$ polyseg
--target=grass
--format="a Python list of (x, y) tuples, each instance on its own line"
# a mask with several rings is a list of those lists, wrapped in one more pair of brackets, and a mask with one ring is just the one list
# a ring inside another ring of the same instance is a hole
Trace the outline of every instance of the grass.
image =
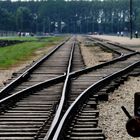
[(15, 36), (17, 37), (0, 37), (0, 40), (14, 40), (27, 41), (49, 41), (47, 40), (52, 41), (56, 41), (57, 39), (61, 39), (62, 37), (63, 36), (58, 36), (54, 37), (56, 36), (50, 37), (52, 36), (44, 37), (21, 37)]
[(37, 41), (39, 39), (35, 37), (0, 37), (0, 40), (15, 40), (28, 41)]
[(60, 40), (64, 39), (64, 37), (51, 37), (49, 38), (45, 38), (44, 40), (40, 41), (34, 41), (26, 42), (14, 45), (8, 47), (4, 47), (0, 48), (0, 68), (8, 68), (16, 64), (20, 63), (20, 61), (28, 59), (28, 58), (34, 54), (34, 52), (40, 48), (48, 46), (48, 47), (52, 45), (56, 45)]

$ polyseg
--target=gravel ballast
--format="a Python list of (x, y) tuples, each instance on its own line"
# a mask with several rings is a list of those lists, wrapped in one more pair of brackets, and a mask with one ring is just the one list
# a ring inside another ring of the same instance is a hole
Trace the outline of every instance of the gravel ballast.
[(85, 62), (85, 65), (88, 67), (100, 64), (107, 61), (112, 60), (112, 57), (113, 59), (112, 53), (106, 52), (103, 51), (100, 47), (93, 44), (92, 46), (88, 46), (84, 45), (86, 44), (85, 42), (87, 41), (83, 38), (79, 37), (79, 39), (81, 43), (80, 48), (81, 46), (81, 51), (83, 58)]
[(128, 81), (127, 81), (116, 90), (112, 93), (110, 94), (109, 98), (110, 99), (106, 102), (99, 103), (100, 116), (99, 119), (99, 125), (103, 130), (107, 139), (108, 140), (140, 140), (140, 138), (134, 138), (128, 135), (126, 131), (125, 125), (127, 121), (127, 118), (121, 109), (121, 106), (125, 106), (126, 108), (133, 117), (134, 105), (134, 93), (139, 92), (140, 90), (140, 76), (138, 77), (129, 77)]
[(92, 37), (100, 38), (106, 40), (117, 43), (122, 44), (124, 46), (126, 46), (131, 49), (135, 50), (140, 51), (140, 38), (136, 38), (130, 39), (130, 37), (127, 37), (123, 36), (124, 37), (118, 36), (120, 37), (116, 36), (104, 35), (92, 35)]
[[(134, 107), (134, 93), (136, 92), (140, 92), (140, 76), (138, 77), (129, 77), (127, 81), (116, 90), (112, 93), (111, 93), (109, 97), (109, 101), (105, 102), (99, 103), (100, 116), (99, 117), (99, 127), (102, 128), (104, 133), (107, 138), (107, 140), (140, 140), (140, 138), (134, 138), (128, 135), (126, 131), (125, 126), (127, 119), (127, 118), (121, 109), (121, 106), (125, 106), (129, 112), (133, 115)], [(80, 43), (82, 44), (81, 47), (82, 53), (85, 63), (87, 66), (91, 66), (95, 65), (100, 64), (100, 59), (101, 61), (102, 57), (103, 56), (103, 61), (104, 59), (111, 60), (112, 58), (112, 56), (107, 53), (96, 47), (88, 47), (84, 46), (84, 44)], [(104, 53), (104, 55), (100, 55), (99, 56), (99, 52), (100, 54)], [(126, 39), (127, 44), (128, 43), (128, 39)], [(123, 43), (125, 43), (125, 40), (123, 40)], [(115, 39), (112, 36), (113, 40)], [(96, 51), (99, 50), (101, 51)]]
[[(126, 107), (129, 112), (133, 115), (134, 95), (135, 92), (140, 92), (140, 76), (138, 77), (129, 77), (127, 81), (116, 90), (112, 93), (110, 93), (109, 100), (106, 102), (101, 102), (98, 107), (99, 107), (100, 111), (99, 121), (99, 125), (103, 130), (104, 133), (107, 138), (107, 140), (140, 140), (140, 138), (133, 138), (128, 135), (125, 128), (125, 124), (127, 120), (127, 118), (121, 109), (122, 105)], [(78, 40), (81, 41), (81, 50), (86, 66), (92, 66), (108, 61), (112, 59), (112, 54), (107, 52), (105, 52), (97, 46), (91, 47), (86, 47), (84, 44), (84, 39), (81, 37), (79, 37)], [(13, 72), (16, 72), (21, 69), (28, 65), (32, 62), (32, 60), (30, 61), (24, 62), (24, 63), (18, 66), (14, 66), (14, 67), (8, 70), (0, 70), (0, 77), (1, 77), (0, 81), (0, 85), (3, 85), (3, 82), (10, 78)], [(43, 53), (44, 55), (44, 50), (39, 50), (42, 52), (36, 52), (39, 53), (38, 57), (32, 59), (37, 60)], [(124, 40), (123, 41), (125, 44)]]

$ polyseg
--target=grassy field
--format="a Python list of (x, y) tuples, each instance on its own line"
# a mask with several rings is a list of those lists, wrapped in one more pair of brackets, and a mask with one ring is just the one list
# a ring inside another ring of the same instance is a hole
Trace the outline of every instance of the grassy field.
[(63, 37), (48, 37), (50, 38), (39, 39), (41, 40), (36, 39), (38, 40), (33, 40), (33, 37), (32, 39), (31, 37), (29, 42), (26, 42), (10, 46), (6, 47), (4, 47), (0, 48), (0, 68), (8, 68), (14, 65), (19, 63), (21, 60), (25, 60), (29, 58), (34, 52), (40, 48), (48, 46), (49, 48), (49, 46), (59, 44), (57, 43), (65, 38)]
[(49, 41), (47, 40), (52, 41), (54, 41), (60, 38), (61, 40), (62, 36), (55, 36), (57, 37), (54, 36), (50, 37), (52, 36), (44, 37), (35, 37), (37, 36), (33, 37), (21, 37), (15, 36), (17, 37), (0, 37), (0, 40), (15, 40), (26, 41), (30, 41), (28, 42), (33, 41)]
[(28, 41), (37, 41), (39, 39), (36, 37), (20, 37), (16, 36), (18, 37), (0, 37), (0, 40), (15, 40)]

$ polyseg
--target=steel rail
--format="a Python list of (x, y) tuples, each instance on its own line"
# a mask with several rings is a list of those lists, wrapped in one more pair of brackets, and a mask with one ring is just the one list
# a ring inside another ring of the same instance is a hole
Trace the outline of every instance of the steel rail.
[(108, 41), (107, 43), (121, 48), (132, 52), (137, 52), (137, 51), (127, 48), (118, 44), (116, 44), (112, 42)]
[[(57, 126), (58, 120), (61, 120), (58, 118), (60, 118), (59, 116), (61, 116), (60, 114), (62, 113), (60, 113), (62, 110), (64, 105), (63, 103), (65, 102), (64, 99), (65, 101), (64, 97), (66, 92), (66, 86), (64, 86), (65, 88), (65, 90), (62, 90), (65, 92), (63, 92), (61, 100), (58, 109), (56, 113), (56, 117), (53, 121), (54, 121), (51, 126), (49, 130), (44, 139), (45, 140), (51, 140), (53, 136)], [(74, 72), (73, 72), (68, 75), (70, 78), (73, 77), (77, 76), (78, 75), (82, 74), (86, 72), (93, 71), (91, 70), (95, 69), (105, 66), (109, 64), (114, 63), (120, 60), (124, 60), (123, 59), (134, 55), (138, 53), (134, 53), (124, 56), (120, 56), (119, 58), (115, 59), (110, 62), (106, 62), (105, 64), (102, 64), (92, 67), (82, 70), (81, 70)], [(68, 83), (68, 79), (64, 82)], [(61, 103), (62, 100), (62, 104)], [(58, 115), (57, 117), (57, 113)]]
[(3, 96), (14, 87), (15, 87), (21, 83), (23, 81), (28, 78), (29, 78), (30, 74), (42, 63), (47, 59), (54, 53), (64, 44), (65, 44), (65, 43), (68, 39), (64, 41), (57, 46), (51, 51), (46, 55), (39, 60), (24, 72), (14, 80), (7, 85), (2, 89), (0, 91), (0, 96), (2, 97)]
[[(103, 46), (104, 47), (105, 47), (113, 51), (113, 49), (109, 47), (107, 47), (104, 43), (103, 45), (102, 41), (106, 41), (106, 43), (107, 43), (114, 46), (121, 48), (121, 49), (129, 51), (130, 53), (133, 52), (137, 52), (137, 51), (127, 48), (118, 44), (116, 44), (108, 40), (105, 40), (101, 39), (103, 40), (96, 38), (90, 38), (88, 39), (92, 40), (96, 39), (95, 40), (97, 39), (98, 40), (97, 43)], [(125, 55), (123, 52), (121, 55)], [(100, 41), (99, 42), (99, 40), (100, 40)]]
[(66, 100), (66, 98), (67, 94), (66, 96), (67, 89), (69, 85), (70, 73), (71, 70), (73, 57), (74, 54), (75, 42), (72, 47), (71, 53), (70, 55), (69, 62), (67, 70), (66, 77), (63, 88), (62, 93), (62, 94), (59, 105), (58, 106), (57, 110), (55, 114), (55, 116), (50, 127), (50, 128), (45, 137), (44, 140), (52, 140), (52, 138), (56, 129), (63, 114), (64, 113), (63, 110), (65, 106)]
[[(22, 74), (10, 83), (7, 85), (1, 90), (0, 91), (0, 96), (3, 97), (11, 88), (15, 87), (20, 84), (23, 80), (27, 79), (32, 71), (46, 59), (51, 55), (60, 47), (65, 43), (68, 39), (67, 40), (63, 42), (52, 50), (51, 52), (42, 58), (38, 61), (31, 67), (28, 69)], [(115, 53), (118, 53), (116, 50)], [(109, 47), (108, 49), (110, 49)], [(112, 51), (114, 51), (113, 49)]]
[(100, 64), (90, 67), (80, 70), (76, 71), (70, 73), (70, 76), (74, 78), (75, 77), (80, 76), (78, 75), (84, 74), (88, 72), (92, 72), (90, 71), (101, 68), (110, 64), (112, 64), (120, 61), (121, 60), (127, 59), (128, 58), (134, 55), (139, 54), (140, 54), (139, 52), (136, 52), (122, 56), (119, 57), (107, 62)]
[[(64, 81), (65, 79), (66, 78), (66, 74), (59, 76), (55, 78), (53, 78), (49, 80), (44, 81), (29, 87), (13, 94), (0, 100), (0, 107), (3, 103), (4, 104), (17, 97), (21, 97), (21, 95), (25, 96), (23, 95), (27, 93), (27, 92), (34, 91), (38, 90), (41, 86), (42, 89), (44, 86), (55, 84), (61, 82), (59, 81)], [(70, 74), (68, 75), (67, 76), (71, 77), (69, 78), (74, 78), (78, 76), (79, 75), (87, 73), (88, 72), (92, 72), (90, 71), (98, 69), (104, 66), (107, 66), (108, 64), (112, 64), (119, 61), (125, 59), (123, 58), (127, 58), (136, 54), (138, 54), (138, 52), (134, 52), (136, 53), (129, 54), (125, 56), (117, 58), (111, 61), (91, 67), (76, 71), (70, 73), (71, 65), (68, 65), (68, 67), (67, 72)], [(72, 62), (72, 58), (70, 61)], [(64, 87), (66, 87), (65, 85)]]
[[(97, 44), (101, 46), (102, 47), (104, 47), (113, 52), (121, 56), (123, 56), (123, 53), (121, 53), (105, 45), (98, 41), (96, 41), (96, 45)], [(95, 41), (93, 38), (90, 38), (88, 37), (89, 40), (94, 41)]]
[(44, 81), (29, 87), (13, 94), (0, 100), (0, 113), (3, 109), (4, 111), (4, 108), (10, 106), (8, 105), (12, 103), (11, 102), (15, 104), (17, 100), (18, 100), (27, 95), (32, 94), (33, 91), (37, 91), (43, 88), (44, 87), (48, 86), (48, 87), (50, 86), (58, 83), (64, 81), (64, 80), (66, 76), (66, 74), (59, 76), (51, 79), (49, 80)]
[(116, 53), (121, 56), (125, 55), (124, 54), (124, 53), (121, 52), (121, 53), (112, 48), (108, 47), (106, 43), (106, 45), (101, 42), (98, 41), (97, 44), (108, 49), (109, 50), (110, 50)]
[(134, 67), (139, 65), (140, 63), (140, 61), (137, 61), (123, 69), (110, 75), (109, 75), (106, 77), (98, 81), (89, 87), (79, 95), (76, 99), (67, 110), (63, 116), (60, 122), (52, 139), (52, 140), (56, 140), (63, 139), (62, 134), (64, 134), (64, 128), (65, 128), (69, 120), (72, 119), (73, 115), (77, 110), (78, 112), (78, 107), (81, 106), (81, 103), (85, 102), (91, 94), (92, 94), (98, 91), (113, 79), (115, 79), (117, 77), (127, 73), (131, 71)]
[[(7, 100), (7, 102), (11, 100), (12, 98), (16, 98), (18, 96), (20, 97), (20, 95), (24, 95), (24, 93), (27, 93), (29, 91), (35, 91), (35, 90), (40, 88), (38, 87), (44, 87), (46, 85), (50, 84), (59, 83), (61, 79), (65, 80), (63, 79), (66, 78), (66, 74), (59, 76), (55, 78), (53, 78), (49, 80), (44, 81), (29, 87), (20, 91), (5, 98), (0, 100), (0, 104), (4, 103), (4, 101), (6, 102)], [(95, 70), (108, 65), (111, 64), (112, 64), (119, 61), (127, 58), (132, 56), (136, 54), (139, 54), (139, 52), (134, 52), (136, 53), (129, 54), (122, 57), (117, 58), (111, 61), (106, 62), (102, 64), (101, 64), (91, 67), (86, 68), (81, 70), (75, 71), (70, 73), (71, 66), (69, 64), (67, 72), (69, 72), (69, 74), (70, 78), (74, 78), (82, 74), (89, 72), (93, 70)], [(14, 97), (15, 95), (16, 97)]]
[[(43, 87), (44, 86), (48, 85), (48, 86), (53, 84), (58, 83), (61, 81), (63, 81), (67, 79), (66, 85), (64, 82), (63, 92), (64, 91), (65, 91), (64, 94), (66, 96), (67, 87), (69, 82), (69, 77), (70, 79), (72, 74), (72, 76), (76, 76), (76, 73), (79, 74), (77, 73), (83, 74), (79, 72), (81, 71), (78, 71), (75, 72), (71, 73), (70, 72), (71, 68), (71, 64), (69, 63), (67, 70), (67, 74), (59, 76), (56, 78), (52, 78), (51, 80), (48, 80), (44, 82), (41, 82), (40, 85), (37, 84), (26, 89), (16, 93), (20, 93), (17, 95), (15, 95), (15, 97), (11, 95), (14, 100), (18, 97), (22, 97), (19, 95), (23, 95), (22, 94), (24, 95), (22, 96), (27, 95), (31, 92), (39, 89)], [(104, 63), (93, 67), (88, 68), (86, 68), (90, 71), (94, 69), (100, 68), (100, 67), (104, 66)], [(10, 96), (8, 96), (6, 100), (6, 97), (5, 99), (2, 103), (2, 105), (0, 101), (0, 106), (3, 107), (5, 106), (3, 106), (6, 102), (7, 104), (10, 100)], [(72, 58), (73, 58), (72, 56), (74, 51), (74, 46), (71, 48), (73, 48), (70, 55), (71, 57), (70, 57), (71, 59), (68, 61), (72, 63)], [(129, 57), (129, 55), (131, 55), (130, 56), (138, 53), (136, 52), (128, 55), (125, 56)], [(122, 57), (117, 58), (119, 59), (119, 58), (123, 60), (124, 58), (125, 60), (124, 56)], [(84, 72), (89, 72), (87, 71), (86, 70), (85, 68), (84, 70), (81, 70)], [(52, 79), (52, 81), (54, 80), (55, 82), (51, 82)], [(60, 118), (62, 117), (60, 114)], [(105, 62), (108, 63), (109, 65), (109, 62)], [(115, 61), (115, 60), (116, 59), (112, 60)], [(65, 96), (64, 98), (66, 98)], [(63, 104), (62, 106), (64, 106)]]
[[(93, 70), (98, 69), (104, 66), (108, 66), (107, 65), (115, 63), (119, 61), (127, 58), (137, 54), (140, 54), (140, 53), (136, 51), (134, 52), (130, 53), (132, 54), (121, 55), (118, 57), (113, 59), (113, 60), (105, 62), (101, 64), (98, 64), (94, 66), (89, 67), (75, 71), (70, 73), (71, 78), (72, 77), (75, 77), (82, 74), (89, 72)], [(120, 53), (116, 51), (114, 52), (119, 53), (120, 55)], [(113, 49), (110, 50), (114, 51)]]

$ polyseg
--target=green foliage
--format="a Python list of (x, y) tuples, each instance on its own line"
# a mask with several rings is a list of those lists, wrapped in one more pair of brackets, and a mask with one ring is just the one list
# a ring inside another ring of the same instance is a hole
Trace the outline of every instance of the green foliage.
[(31, 12), (29, 9), (29, 8), (24, 7), (20, 7), (17, 9), (16, 16), (16, 23), (18, 31), (25, 31), (23, 32), (27, 31), (30, 31), (32, 19)]
[[(0, 8), (0, 29), (6, 30), (11, 29), (12, 29), (12, 24), (11, 26), (12, 22), (15, 22), (12, 20), (14, 19), (13, 16), (12, 17), (11, 13), (8, 12), (7, 9), (3, 8)], [(13, 19), (12, 19), (12, 18), (13, 18)]]
[[(70, 1), (58, 0), (47, 0), (35, 1), (25, 1), (24, 2), (20, 1), (13, 2), (7, 1), (0, 1), (0, 30), (12, 30), (28, 32), (54, 32), (56, 31), (66, 33), (66, 32), (75, 33), (99, 32), (111, 33), (115, 33), (118, 31), (129, 31), (129, 0), (103, 0), (105, 1), (97, 0), (88, 1), (86, 0), (82, 0), (78, 1), (74, 0)], [(139, 29), (139, 22), (140, 24), (139, 15), (139, 10), (140, 4), (139, 0), (133, 0), (133, 13), (134, 17), (133, 21), (134, 25), (134, 30)]]

